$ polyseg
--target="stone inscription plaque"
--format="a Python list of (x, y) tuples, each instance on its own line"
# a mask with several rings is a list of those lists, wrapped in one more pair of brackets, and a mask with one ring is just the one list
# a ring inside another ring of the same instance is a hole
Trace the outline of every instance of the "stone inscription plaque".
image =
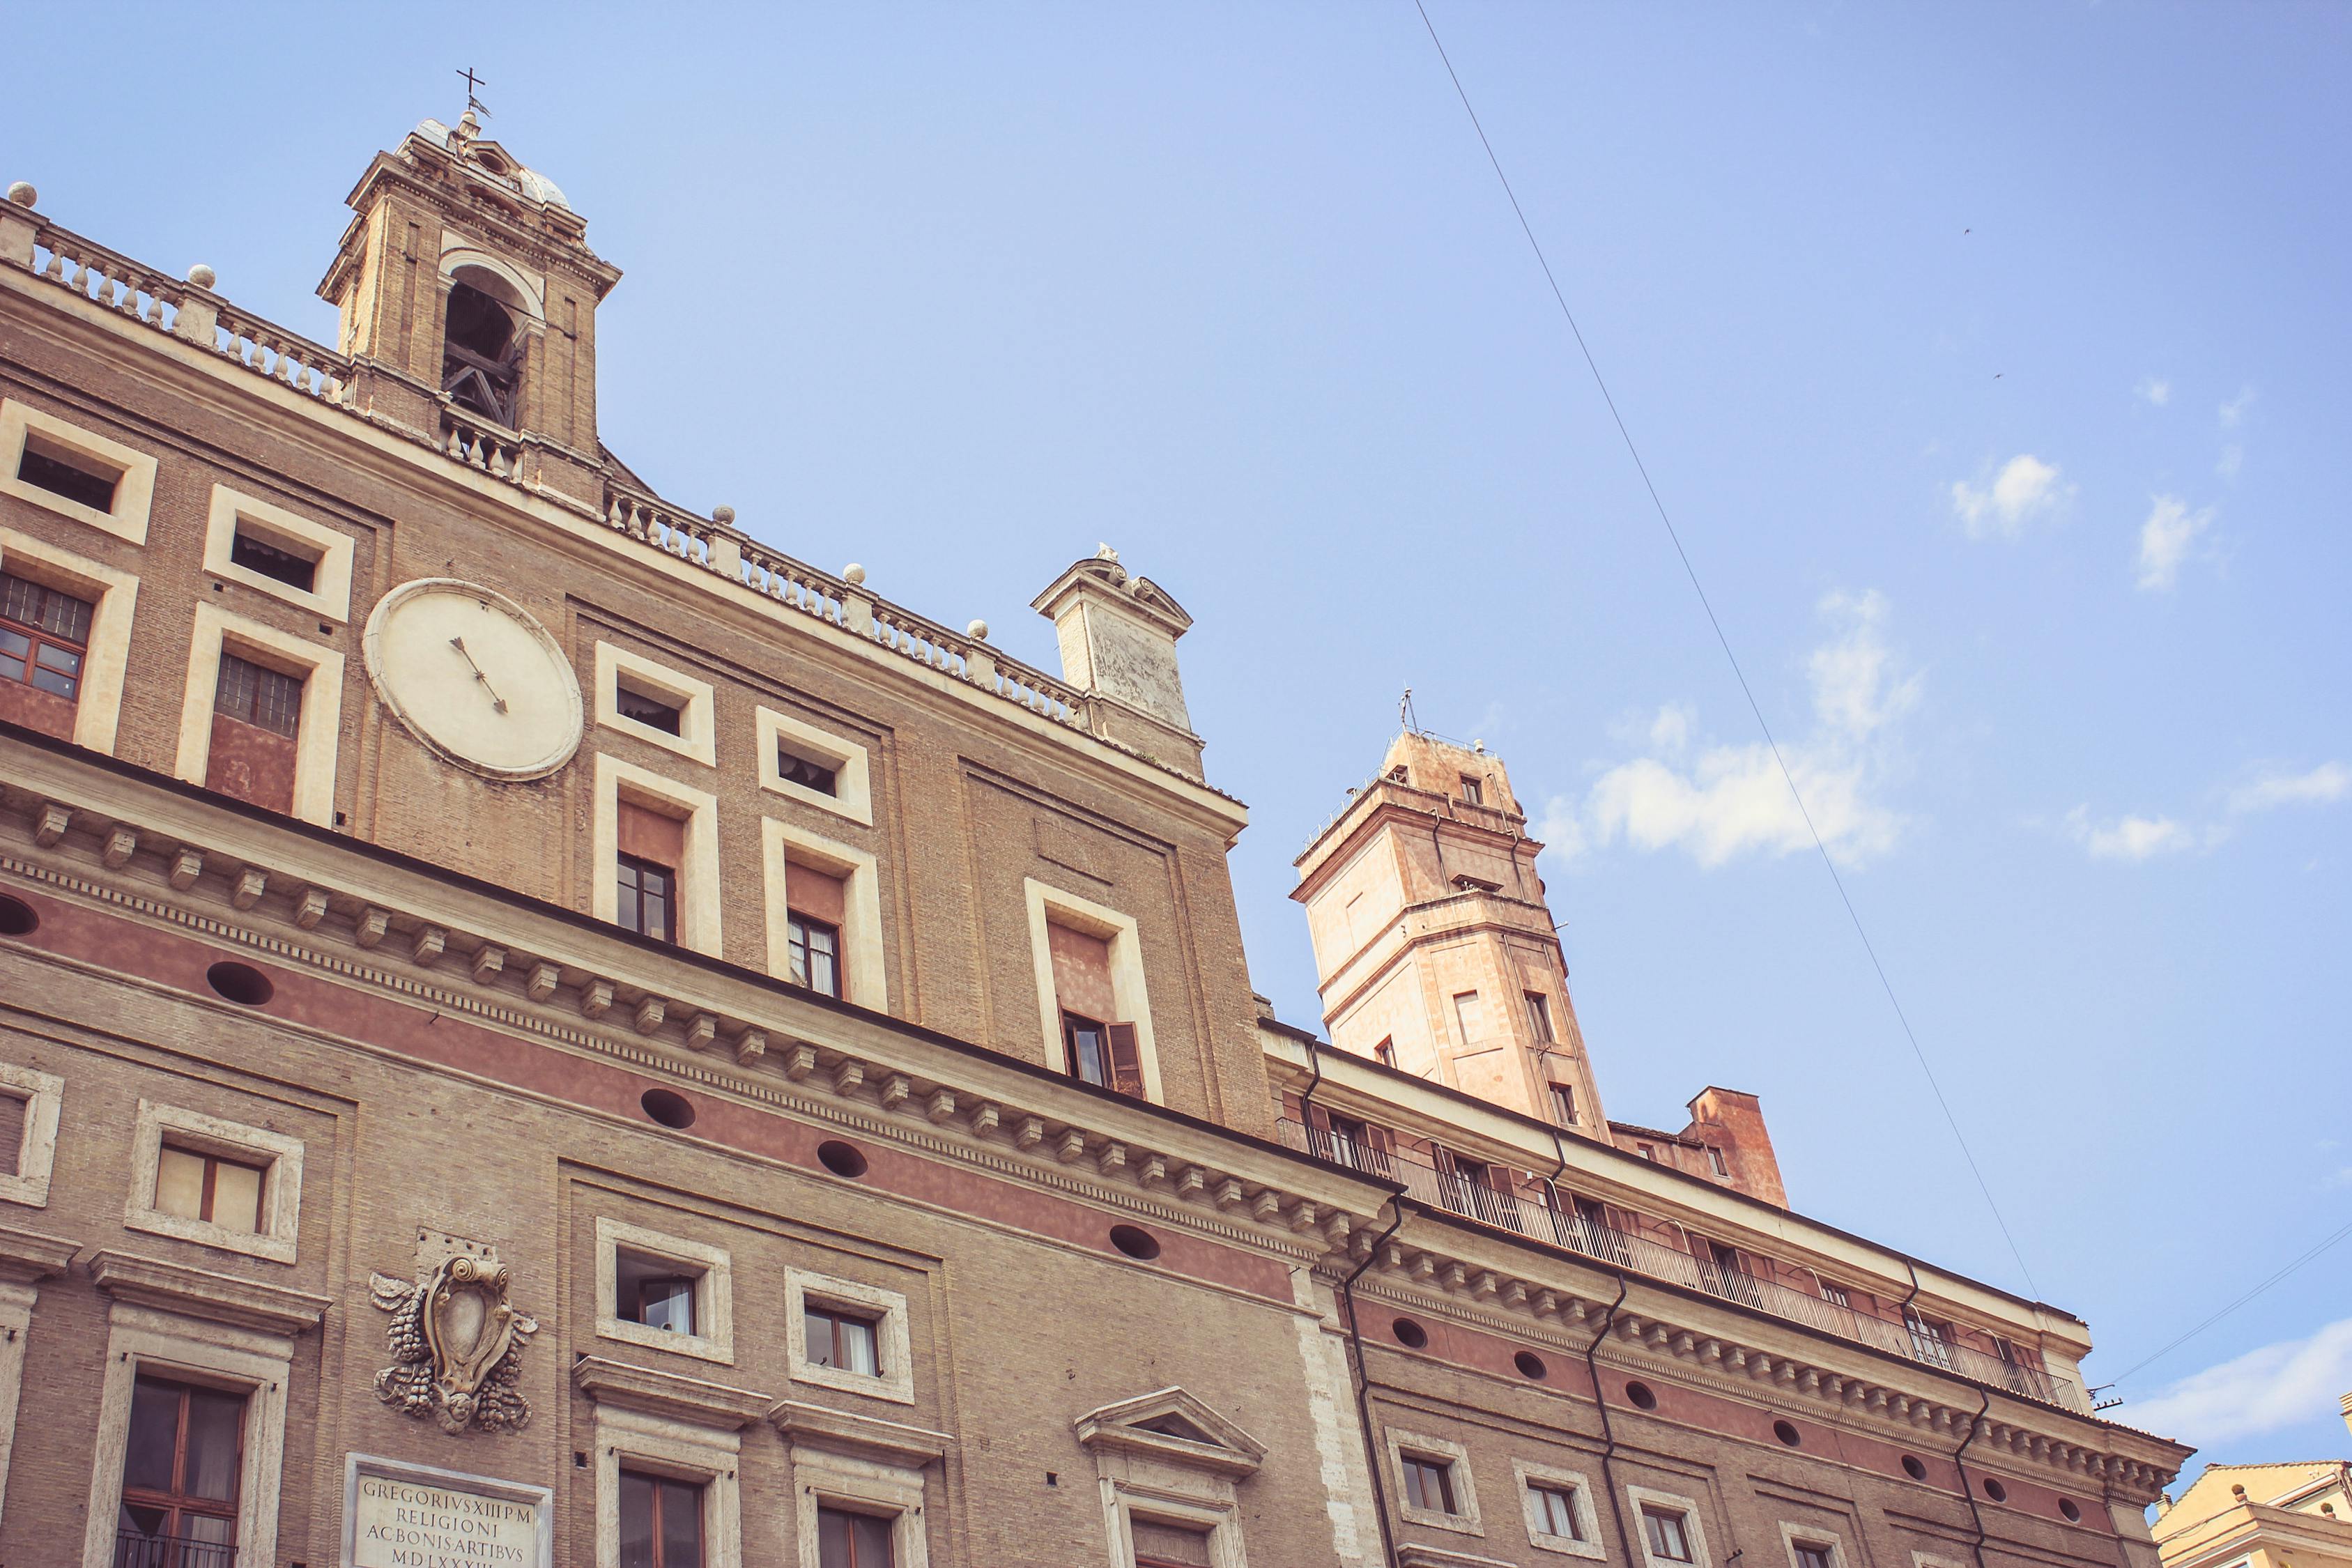
[(366, 1460), (354, 1455), (346, 1496), (346, 1563), (351, 1568), (542, 1568), (548, 1546), (548, 1495), (545, 1489), (427, 1468)]

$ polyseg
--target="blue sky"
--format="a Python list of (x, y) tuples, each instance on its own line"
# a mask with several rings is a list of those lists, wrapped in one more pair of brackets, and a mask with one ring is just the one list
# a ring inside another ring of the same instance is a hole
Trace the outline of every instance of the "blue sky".
[[(600, 325), (605, 437), (649, 480), (821, 565), (863, 562), (877, 590), (1052, 668), (1051, 630), (1024, 605), (1064, 564), (1108, 540), (1196, 616), (1184, 675), (1212, 776), (1255, 808), (1234, 863), (1256, 984), (1297, 1021), (1317, 1012), (1290, 857), (1381, 754), (1409, 683), (1426, 727), (1499, 750), (1550, 844), (1545, 867), (1611, 1113), (1659, 1123), (1710, 1081), (1761, 1093), (1799, 1208), (2001, 1284), (2023, 1289), (1817, 858), (1793, 822), (1743, 701), (1411, 5), (478, 8), (444, 27), (362, 8), (30, 10), (16, 17), (7, 179), (33, 178), (52, 217), (154, 265), (212, 264), (236, 302), (331, 340), (316, 287), (364, 161), (426, 114), (456, 118), (464, 64), (487, 76), (491, 133), (562, 185), (624, 278)], [(2090, 1321), (2104, 1383), (2352, 1217), (2347, 1101), (2352, 755), (2345, 431), (2352, 418), (2340, 88), (2352, 63), (2352, 11), (2314, 6), (1479, 6), (1430, 4), (2045, 1298)], [(2125, 1384), (2121, 1415), (2232, 1460), (2352, 1452), (2333, 1405), (2352, 1381), (2352, 1241)]]

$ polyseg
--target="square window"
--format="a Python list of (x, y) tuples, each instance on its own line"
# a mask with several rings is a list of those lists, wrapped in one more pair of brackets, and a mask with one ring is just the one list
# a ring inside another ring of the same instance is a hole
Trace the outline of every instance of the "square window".
[(1577, 1515), (1575, 1489), (1560, 1484), (1531, 1483), (1528, 1489), (1535, 1507), (1536, 1522), (1544, 1533), (1579, 1541), (1582, 1539), (1581, 1526)]
[(868, 1376), (880, 1376), (883, 1371), (878, 1353), (878, 1319), (812, 1303), (804, 1309), (804, 1341), (810, 1363)]
[(111, 512), (124, 470), (37, 434), (27, 434), (19, 458), (16, 474), (19, 480), (99, 512)]
[(1515, 1459), (1512, 1467), (1521, 1493), (1523, 1518), (1530, 1545), (1544, 1552), (1605, 1562), (1607, 1552), (1594, 1519), (1591, 1493), (1586, 1477), (1580, 1472)]
[(1792, 1541), (1791, 1547), (1795, 1568), (1834, 1568), (1834, 1553), (1832, 1546), (1814, 1542)]
[(816, 1512), (819, 1568), (893, 1568), (892, 1520), (884, 1516), (820, 1506)]
[(1687, 1563), (1693, 1562), (1686, 1524), (1686, 1514), (1651, 1505), (1642, 1510), (1645, 1535), (1652, 1556), (1664, 1561)]
[[(0, 573), (0, 681), (16, 682), (69, 704), (78, 700), (95, 606), (91, 603), (16, 575)], [(14, 704), (0, 702), (0, 716), (15, 717)]]
[(1408, 1454), (1402, 1460), (1405, 1498), (1409, 1506), (1424, 1510), (1452, 1515), (1459, 1513), (1453, 1483), (1453, 1465), (1448, 1461)]
[(298, 606), (321, 618), (341, 623), (348, 619), (357, 540), (352, 535), (264, 500), (217, 484), (213, 488), (206, 520), (203, 569), (222, 583), (233, 583)]
[(660, 1332), (692, 1337), (698, 1333), (696, 1301), (703, 1276), (698, 1271), (683, 1271), (676, 1260), (623, 1250), (616, 1257), (615, 1317)]
[(1211, 1568), (1214, 1562), (1212, 1552), (1213, 1531), (1197, 1525), (1149, 1520), (1130, 1515), (1129, 1525), (1135, 1568)]
[(604, 641), (594, 644), (596, 722), (707, 766), (716, 765), (714, 689), (709, 682)]
[(268, 577), (306, 594), (312, 590), (318, 574), (318, 558), (270, 542), (255, 531), (240, 527), (233, 534), (229, 561), (258, 575)]
[(0, 1200), (37, 1207), (47, 1206), (61, 1108), (63, 1080), (55, 1075), (0, 1061)]
[(682, 703), (635, 689), (625, 681), (617, 686), (614, 695), (614, 709), (620, 716), (674, 736), (681, 735), (684, 718)]
[(1464, 802), (1475, 805), (1483, 805), (1483, 784), (1480, 779), (1468, 775), (1461, 775), (1459, 779), (1461, 796)]
[(596, 1220), (597, 1336), (731, 1364), (731, 1260), (726, 1249), (602, 1216)]
[(770, 707), (755, 708), (756, 742), (761, 760), (761, 787), (808, 805), (870, 826), (873, 822), (868, 751), (864, 745)]
[(6, 493), (138, 544), (145, 542), (157, 460), (132, 447), (11, 399), (0, 400), (0, 493)]
[(220, 660), (215, 712), (291, 741), (299, 732), (303, 680), (260, 665), (235, 654), (224, 653)]
[(837, 766), (818, 762), (799, 754), (780, 743), (776, 762), (778, 777), (781, 782), (793, 784), (828, 797), (838, 797), (839, 771)]
[(290, 1265), (296, 1260), (303, 1145), (299, 1138), (142, 1100), (134, 1133), (133, 1184), (123, 1219), (129, 1228), (180, 1238)]
[(899, 1293), (795, 1268), (787, 1270), (785, 1304), (792, 1331), (788, 1345), (792, 1379), (901, 1404), (914, 1403), (907, 1300)]
[(704, 1485), (625, 1468), (619, 1472), (619, 1531), (621, 1568), (701, 1568), (703, 1558), (702, 1532)]

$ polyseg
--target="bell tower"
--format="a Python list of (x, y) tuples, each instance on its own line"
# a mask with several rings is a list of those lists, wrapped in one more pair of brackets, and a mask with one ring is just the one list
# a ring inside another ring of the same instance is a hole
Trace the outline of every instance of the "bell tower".
[(595, 418), (595, 309), (621, 275), (584, 244), (585, 225), (556, 185), (481, 135), (471, 108), (453, 128), (427, 119), (393, 153), (377, 154), (347, 199), (355, 215), (318, 292), (341, 311), (341, 347), (356, 360), (354, 380), (361, 406), (442, 440), (485, 438), (513, 452), (512, 463), (536, 481), (598, 504), (602, 462)]
[(1604, 1143), (1612, 1140), (1568, 992), (1565, 963), (1535, 862), (1542, 846), (1531, 837), (1499, 758), (1409, 730), (1391, 742), (1378, 777), (1360, 788), (1297, 861), (1301, 879), (1292, 896), (1307, 907), (1327, 1028), (1334, 1045)]

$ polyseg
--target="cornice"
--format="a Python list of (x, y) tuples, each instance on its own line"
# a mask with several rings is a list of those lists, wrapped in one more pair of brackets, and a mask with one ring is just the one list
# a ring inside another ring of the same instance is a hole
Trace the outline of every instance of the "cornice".
[(0, 1226), (0, 1280), (27, 1285), (65, 1272), (79, 1246), (71, 1240), (10, 1226)]
[(317, 1325), (333, 1301), (331, 1298), (258, 1282), (151, 1258), (105, 1249), (91, 1256), (87, 1268), (96, 1288), (121, 1301), (291, 1337)]
[(768, 1419), (787, 1440), (825, 1451), (843, 1452), (919, 1468), (943, 1457), (954, 1440), (947, 1434), (861, 1414), (803, 1402), (782, 1400), (768, 1410)]
[(774, 1404), (772, 1395), (660, 1370), (593, 1356), (581, 1356), (571, 1368), (573, 1384), (598, 1403), (736, 1432), (763, 1417)]

